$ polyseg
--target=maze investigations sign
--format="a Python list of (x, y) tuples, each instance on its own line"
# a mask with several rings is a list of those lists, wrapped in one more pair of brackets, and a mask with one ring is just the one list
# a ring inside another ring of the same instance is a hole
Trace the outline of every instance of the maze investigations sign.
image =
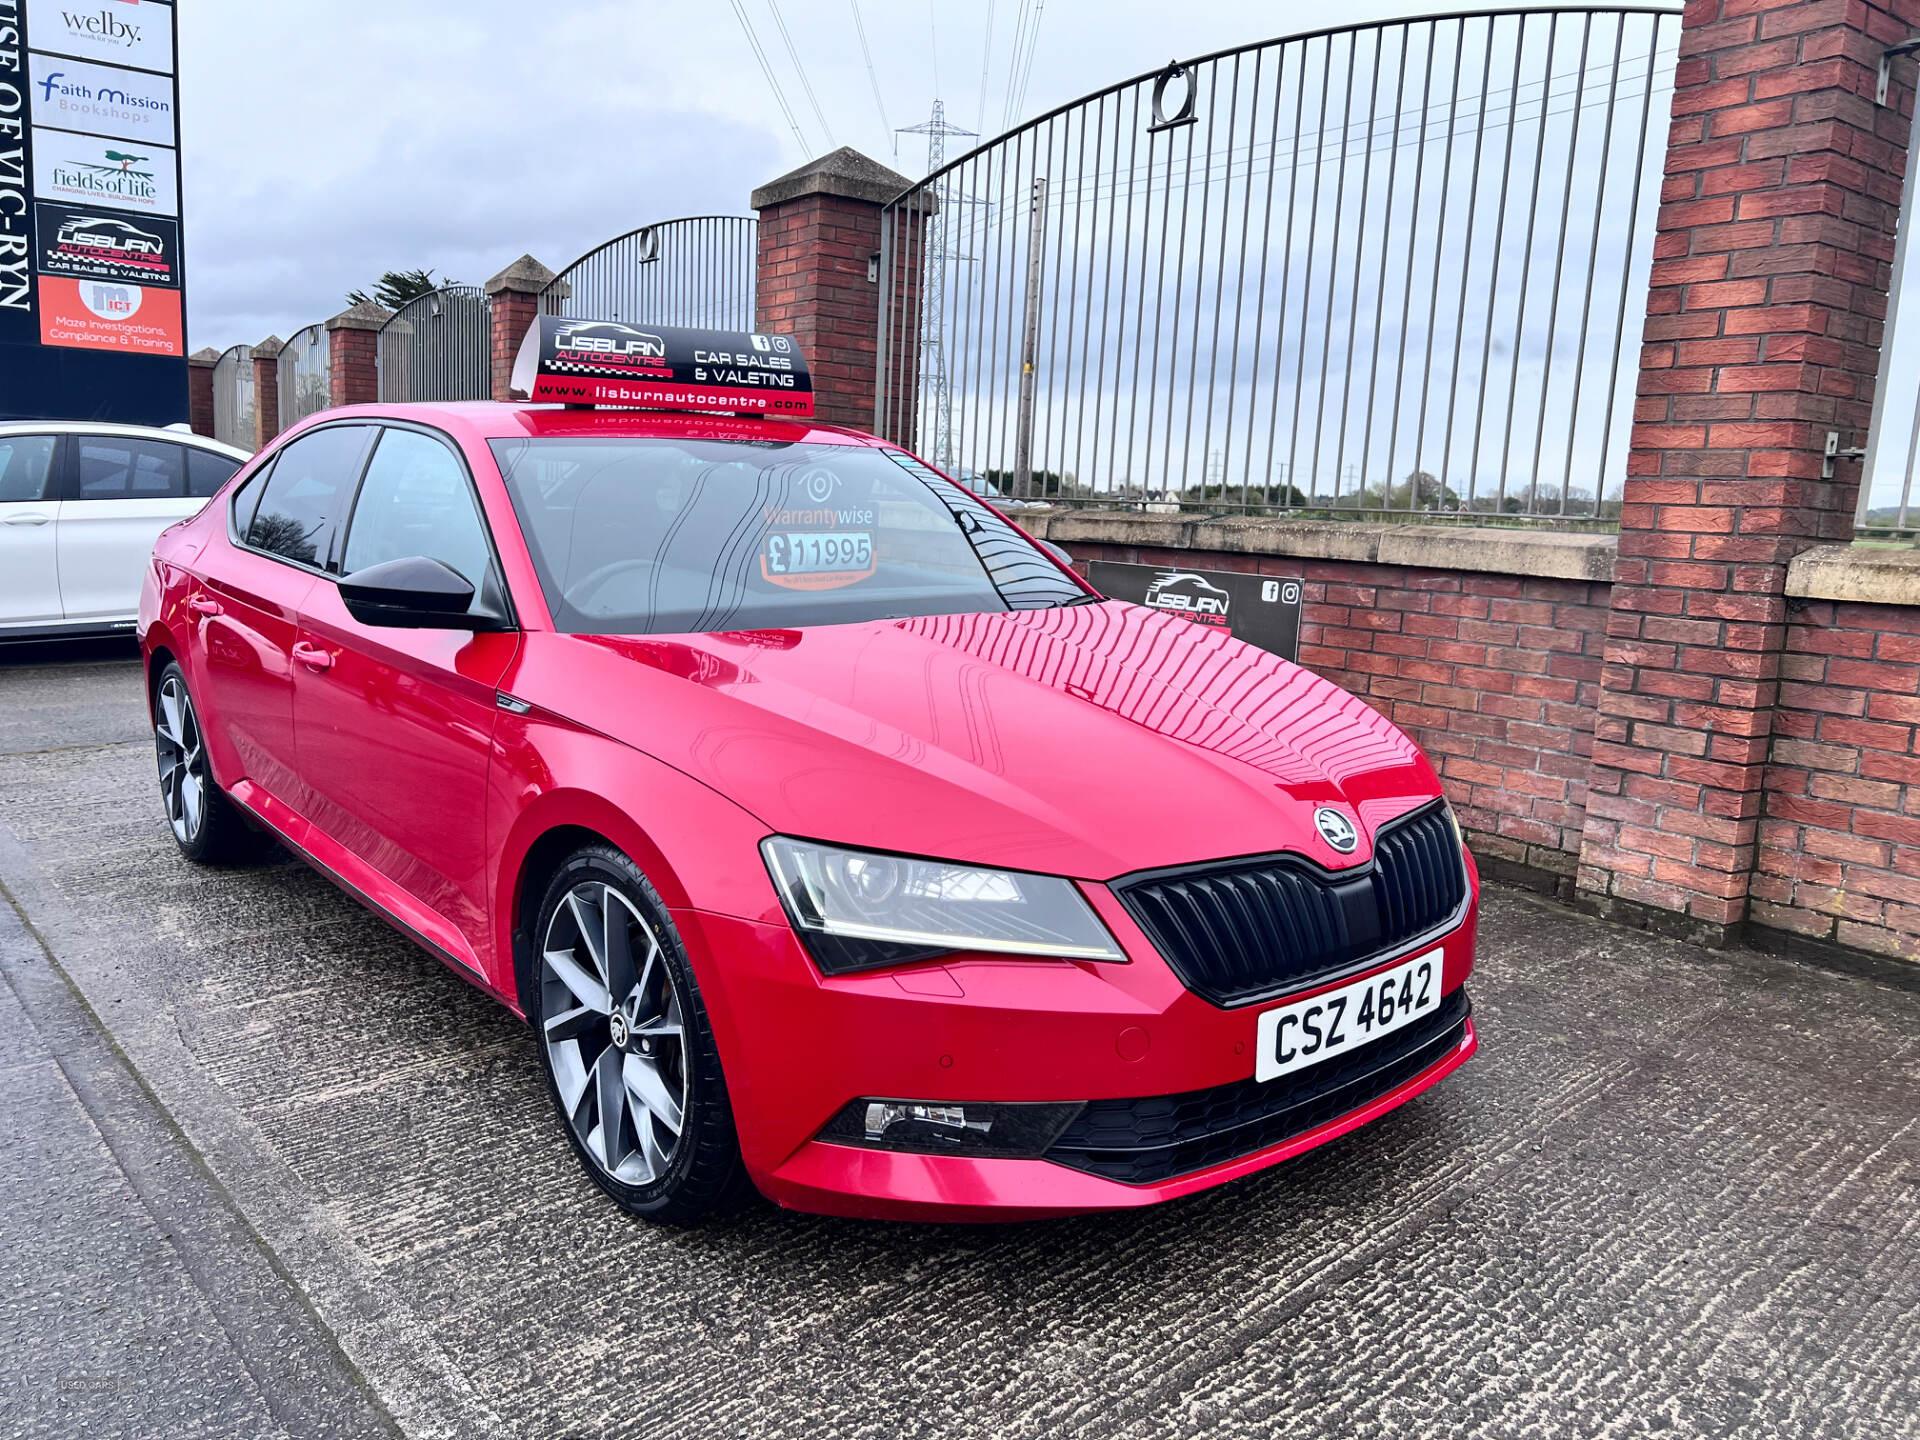
[(166, 0), (0, 0), (0, 419), (70, 418), (168, 424), (188, 418), (176, 74), (176, 11)]

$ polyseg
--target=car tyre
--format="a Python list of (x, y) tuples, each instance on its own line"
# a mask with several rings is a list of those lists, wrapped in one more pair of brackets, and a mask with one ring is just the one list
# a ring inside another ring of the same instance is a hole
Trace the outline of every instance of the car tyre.
[(632, 861), (610, 845), (592, 845), (577, 852), (554, 874), (541, 903), (535, 931), (530, 1013), (548, 1087), (569, 1143), (594, 1182), (628, 1212), (655, 1221), (688, 1226), (735, 1207), (753, 1191), (739, 1149), (726, 1083), (708, 1017), (685, 948), (657, 891)]
[(155, 746), (163, 804), (175, 840), (186, 859), (199, 864), (235, 864), (257, 859), (269, 842), (248, 824), (239, 809), (213, 779), (197, 710), (178, 662), (168, 661), (161, 671), (154, 693)]

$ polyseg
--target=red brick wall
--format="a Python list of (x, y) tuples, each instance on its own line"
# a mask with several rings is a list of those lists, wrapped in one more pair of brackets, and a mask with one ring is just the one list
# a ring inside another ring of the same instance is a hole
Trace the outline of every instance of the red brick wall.
[(1753, 922), (1805, 937), (1920, 961), (1920, 751), (1915, 745), (1920, 722), (1920, 610), (1796, 600), (1789, 622), (1758, 843), (1757, 871), (1750, 886)]
[[(760, 212), (756, 326), (761, 332), (793, 334), (808, 358), (815, 395), (816, 414), (825, 421), (871, 430), (875, 427), (875, 386), (880, 287), (868, 279), (869, 258), (881, 249), (880, 206), (838, 195), (813, 194), (769, 206)], [(903, 271), (897, 282), (897, 314), (917, 315), (917, 270)], [(909, 377), (903, 392), (911, 395), (916, 387)]]
[(192, 433), (210, 438), (215, 434), (215, 412), (213, 378), (213, 364), (190, 360), (188, 373), (189, 387), (189, 422)]
[(490, 343), (491, 399), (504, 402), (514, 398), (510, 383), (515, 360), (524, 337), (539, 313), (539, 295), (506, 290), (492, 294), (490, 302)]
[(1486, 870), (1569, 893), (1582, 837), (1609, 593), (1607, 584), (1384, 565), (1068, 542), (1076, 561), (1109, 560), (1256, 573), (1302, 579), (1304, 606), (1300, 661), (1363, 699), (1408, 731), (1429, 756), (1470, 835), (1475, 854)]
[(342, 327), (329, 331), (331, 406), (375, 403), (378, 399), (378, 334), (377, 330)]
[(1580, 894), (1602, 912), (1717, 940), (1745, 918), (1786, 629), (1785, 580), (1788, 562), (1810, 543), (1850, 537), (1857, 465), (1823, 480), (1821, 450), (1830, 427), (1851, 444), (1868, 422), (1905, 157), (1904, 90), (1888, 108), (1872, 101), (1880, 49), (1909, 33), (1900, 15), (1920, 19), (1920, 0), (1691, 0), (1685, 13), (1623, 509)]
[(265, 448), (278, 435), (280, 428), (277, 352), (270, 355), (255, 354), (252, 361), (255, 399), (255, 433), (253, 438), (255, 450)]

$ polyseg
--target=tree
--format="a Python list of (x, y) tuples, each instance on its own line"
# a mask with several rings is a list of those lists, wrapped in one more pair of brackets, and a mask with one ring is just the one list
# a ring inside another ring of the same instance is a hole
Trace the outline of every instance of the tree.
[(371, 296), (364, 290), (349, 291), (347, 298), (349, 305), (375, 303), (395, 312), (409, 302), (438, 288), (459, 283), (449, 280), (436, 283), (431, 268), (410, 270), (390, 270), (383, 273), (374, 287)]

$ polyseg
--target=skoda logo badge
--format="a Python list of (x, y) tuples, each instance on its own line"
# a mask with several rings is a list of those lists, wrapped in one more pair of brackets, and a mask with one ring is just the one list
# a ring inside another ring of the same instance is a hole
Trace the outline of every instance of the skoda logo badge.
[(1353, 823), (1342, 813), (1334, 809), (1323, 807), (1316, 810), (1314, 820), (1319, 834), (1334, 850), (1342, 854), (1351, 854), (1357, 846), (1357, 832)]

